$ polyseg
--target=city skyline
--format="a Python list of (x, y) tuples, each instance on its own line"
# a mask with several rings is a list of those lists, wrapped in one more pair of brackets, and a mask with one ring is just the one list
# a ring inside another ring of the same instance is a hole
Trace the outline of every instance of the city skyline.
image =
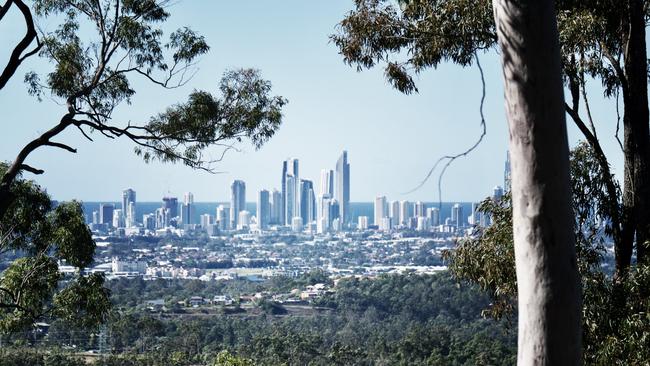
[[(115, 121), (145, 121), (168, 106), (186, 99), (188, 93), (197, 88), (215, 92), (217, 80), (225, 70), (240, 67), (256, 67), (273, 85), (273, 92), (288, 99), (289, 103), (283, 111), (284, 121), (277, 134), (258, 151), (244, 143), (229, 153), (214, 169), (223, 173), (214, 175), (183, 166), (157, 163), (146, 164), (133, 154), (133, 145), (124, 140), (109, 141), (96, 134), (94, 143), (75, 133), (67, 134), (63, 140), (78, 149), (78, 155), (56, 149), (45, 149), (32, 155), (28, 163), (46, 170), (42, 176), (24, 175), (40, 183), (57, 200), (99, 201), (112, 199), (114, 193), (129, 185), (141, 192), (138, 199), (152, 202), (167, 194), (181, 196), (184, 191), (192, 191), (202, 201), (228, 201), (230, 182), (235, 179), (247, 181), (251, 192), (277, 185), (277, 163), (286, 157), (295, 156), (304, 165), (301, 174), (317, 183), (321, 169), (345, 149), (354, 154), (355, 172), (350, 194), (353, 201), (372, 202), (378, 192), (402, 200), (438, 201), (437, 173), (420, 190), (404, 195), (418, 184), (440, 156), (462, 152), (480, 136), (479, 104), (481, 96), (480, 74), (476, 68), (464, 68), (446, 64), (417, 76), (418, 94), (406, 96), (392, 89), (385, 80), (381, 68), (358, 73), (343, 62), (335, 46), (329, 43), (328, 36), (335, 32), (335, 26), (354, 5), (349, 2), (310, 3), (294, 0), (277, 4), (243, 1), (207, 4), (192, 2), (172, 6), (171, 26), (191, 17), (193, 29), (205, 36), (213, 50), (200, 59), (195, 77), (185, 87), (153, 94), (141, 89), (130, 106), (121, 106), (114, 114)], [(494, 51), (480, 55), (486, 78), (485, 117), (488, 135), (473, 153), (450, 166), (443, 180), (442, 201), (471, 201), (481, 200), (486, 193), (474, 183), (478, 180), (491, 186), (501, 184), (503, 158), (507, 149), (508, 135), (502, 98), (500, 62)], [(0, 95), (0, 104), (17, 106), (8, 110), (5, 119), (23, 121), (7, 131), (5, 142), (0, 148), (0, 160), (12, 161), (22, 146), (52, 122), (52, 116), (61, 115), (62, 108), (46, 98), (39, 104), (27, 93), (21, 77), (12, 79)], [(622, 159), (615, 137), (615, 123), (602, 123), (601, 140), (617, 177), (622, 177)], [(613, 103), (601, 101), (597, 84), (586, 80), (593, 114), (604, 120), (617, 121)], [(29, 58), (20, 72), (50, 70), (40, 58)], [(0, 39), (9, 45), (16, 32), (0, 32)], [(569, 137), (573, 146), (579, 135), (577, 129), (569, 124)], [(20, 23), (8, 18), (7, 27), (22, 27)], [(246, 13), (246, 22), (234, 15)]]

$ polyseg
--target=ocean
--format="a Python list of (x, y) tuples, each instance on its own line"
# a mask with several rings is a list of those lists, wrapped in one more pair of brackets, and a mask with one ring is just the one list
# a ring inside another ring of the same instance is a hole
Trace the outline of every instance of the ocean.
[[(370, 202), (350, 202), (350, 209), (353, 223), (357, 222), (359, 216), (367, 216), (370, 223), (374, 222), (374, 203)], [(205, 214), (216, 215), (216, 208), (221, 204), (227, 207), (231, 206), (229, 202), (194, 202), (195, 214), (194, 219), (195, 223), (199, 223), (199, 216)], [(441, 206), (440, 215), (441, 220), (451, 216), (451, 209), (454, 204), (459, 203), (462, 207), (463, 216), (468, 217), (471, 213), (472, 202), (443, 202)], [(162, 202), (136, 202), (136, 217), (138, 222), (141, 222), (144, 214), (152, 213), (158, 208), (162, 206)], [(116, 208), (121, 208), (121, 202), (83, 202), (84, 212), (88, 223), (92, 222), (92, 215), (93, 211), (98, 211), (100, 203), (113, 203)], [(246, 208), (252, 216), (256, 215), (256, 203), (247, 201)], [(425, 209), (431, 207), (439, 207), (439, 202), (425, 202)]]

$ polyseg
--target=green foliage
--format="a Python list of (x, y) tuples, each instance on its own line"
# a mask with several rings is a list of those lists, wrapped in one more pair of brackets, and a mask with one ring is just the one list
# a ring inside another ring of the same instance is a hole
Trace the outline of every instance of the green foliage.
[[(338, 48), (346, 63), (356, 66), (358, 70), (371, 68), (379, 64), (385, 64), (385, 75), (395, 88), (405, 93), (418, 91), (412, 76), (429, 68), (435, 68), (442, 62), (451, 62), (463, 66), (471, 65), (475, 53), (495, 48), (497, 39), (491, 0), (450, 0), (444, 1), (422, 0), (398, 0), (399, 8), (390, 0), (355, 0), (356, 7), (338, 24), (338, 33), (330, 37)], [(601, 79), (606, 95), (611, 96), (620, 84), (619, 77), (611, 63), (624, 54), (627, 3), (611, 0), (588, 0), (584, 1), (566, 0), (556, 0), (556, 6), (561, 49), (566, 81), (585, 74)], [(648, 1), (644, 1), (646, 12), (650, 12)]]
[(238, 357), (234, 355), (227, 351), (221, 351), (217, 356), (212, 366), (253, 366), (254, 364), (252, 360), (244, 358)]
[(402, 10), (395, 8), (391, 1), (381, 0), (355, 0), (356, 6), (339, 25), (338, 34), (331, 36), (332, 41), (339, 49), (346, 63), (357, 66), (357, 70), (373, 67), (379, 63), (385, 63), (385, 75), (394, 87), (405, 93), (417, 91), (412, 75), (431, 67), (437, 67), (441, 62), (450, 61), (465, 66), (471, 64), (475, 51), (488, 49), (496, 44), (496, 32), (493, 19), (491, 0), (478, 0), (429, 1), (425, 0), (400, 1)]
[(84, 361), (78, 357), (71, 356), (55, 352), (45, 352), (22, 348), (0, 348), (0, 366), (83, 366), (87, 364)]
[[(81, 326), (94, 326), (101, 323), (110, 305), (108, 291), (103, 288), (104, 279), (102, 275), (81, 276), (80, 271), (92, 262), (95, 246), (84, 220), (80, 203), (75, 201), (60, 204), (53, 208), (49, 197), (36, 183), (19, 179), (12, 186), (11, 193), (15, 198), (8, 211), (0, 220), (0, 258), (6, 261), (13, 259), (8, 266), (0, 275), (0, 332), (10, 332), (29, 329), (33, 323), (51, 314), (55, 314)], [(79, 272), (70, 278), (64, 279), (59, 270), (58, 261), (77, 267)], [(6, 166), (1, 165), (0, 173), (4, 173)]]
[[(611, 230), (609, 217), (612, 213), (606, 186), (602, 180), (602, 170), (589, 146), (582, 142), (571, 152), (570, 163), (573, 194), (573, 207), (576, 218), (576, 249), (583, 290), (583, 344), (585, 361), (590, 364), (646, 364), (650, 357), (647, 351), (650, 338), (650, 301), (650, 267), (637, 264), (626, 277), (613, 279), (607, 266), (603, 266), (604, 243)], [(459, 243), (454, 251), (448, 251), (444, 257), (450, 261), (449, 269), (458, 279), (478, 285), (489, 293), (493, 301), (483, 314), (497, 318), (513, 313), (517, 294), (512, 231), (512, 213), (509, 196), (505, 196), (501, 202), (495, 202), (488, 198), (481, 206), (481, 210), (492, 217), (493, 225), (487, 228), (480, 228), (475, 237)]]
[[(133, 76), (142, 77), (154, 85), (169, 89), (185, 85), (194, 74), (196, 60), (210, 50), (202, 36), (185, 26), (170, 33), (166, 42), (163, 27), (168, 18), (167, 1), (102, 0), (98, 1), (36, 0), (32, 6), (38, 16), (62, 19), (55, 31), (41, 35), (40, 55), (52, 63), (55, 69), (43, 77), (31, 71), (25, 77), (29, 93), (40, 98), (47, 92), (67, 106), (66, 113), (52, 135), (36, 144), (31, 150), (44, 145), (55, 146), (46, 142), (69, 126), (75, 126), (90, 140), (89, 134), (98, 132), (109, 138), (126, 137), (135, 143), (135, 153), (146, 161), (181, 162), (189, 166), (213, 171), (213, 164), (221, 160), (226, 152), (245, 139), (258, 148), (271, 137), (279, 127), (282, 118), (281, 109), (288, 102), (284, 98), (270, 95), (271, 83), (261, 77), (259, 71), (251, 69), (239, 69), (226, 72), (217, 86), (222, 96), (215, 96), (208, 92), (195, 90), (185, 103), (177, 104), (154, 116), (146, 123), (132, 124), (116, 123), (111, 120), (112, 113), (117, 106), (125, 102), (129, 104), (136, 91), (130, 82)], [(205, 158), (208, 147), (218, 147), (224, 151), (215, 158)], [(82, 39), (78, 32), (82, 27), (86, 36)], [(60, 146), (70, 151), (74, 149)]]
[(482, 311), (483, 315), (495, 318), (508, 317), (514, 313), (517, 288), (515, 268), (513, 233), (512, 229), (512, 209), (510, 203), (510, 197), (509, 192), (499, 200), (487, 199), (479, 205), (479, 211), (489, 216), (493, 224), (485, 228), (479, 227), (473, 238), (458, 241), (455, 249), (443, 252), (443, 259), (449, 261), (449, 270), (456, 276), (468, 282), (477, 284), (483, 290), (490, 294), (492, 301), (488, 307)]
[[(157, 138), (150, 141), (147, 146), (138, 145), (135, 150), (146, 162), (156, 159), (167, 162), (181, 161), (190, 166), (197, 168), (206, 163), (202, 156), (203, 150), (210, 146), (217, 145), (225, 146), (227, 151), (230, 147), (226, 145), (228, 141), (240, 141), (248, 137), (257, 149), (274, 134), (281, 122), (281, 108), (287, 101), (281, 97), (270, 97), (271, 83), (261, 78), (259, 71), (251, 69), (240, 69), (240, 70), (225, 72), (219, 86), (223, 98), (216, 98), (207, 92), (195, 91), (190, 96), (188, 102), (168, 108), (165, 112), (153, 117), (144, 129)], [(182, 151), (178, 149), (181, 144), (185, 147)]]

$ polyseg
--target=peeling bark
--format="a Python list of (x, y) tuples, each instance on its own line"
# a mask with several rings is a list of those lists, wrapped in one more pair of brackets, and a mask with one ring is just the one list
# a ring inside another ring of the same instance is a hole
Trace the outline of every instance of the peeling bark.
[(581, 295), (576, 259), (569, 175), (569, 156), (557, 26), (553, 1), (495, 0), (494, 13), (501, 53), (505, 85), (506, 106), (509, 128), (512, 171), (513, 224), (519, 307), (518, 365), (576, 365), (581, 363)]

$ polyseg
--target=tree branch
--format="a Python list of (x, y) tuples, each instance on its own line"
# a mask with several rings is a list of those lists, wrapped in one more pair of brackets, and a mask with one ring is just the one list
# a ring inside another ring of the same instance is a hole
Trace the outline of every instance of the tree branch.
[(482, 141), (486, 134), (486, 123), (483, 109), (486, 96), (486, 85), (483, 70), (479, 60), (477, 52), (474, 53), (477, 66), (480, 73), (482, 88), (482, 94), (479, 109), (480, 118), (481, 118), (480, 124), (482, 128), (481, 134), (476, 142), (468, 149), (461, 153), (454, 155), (447, 155), (439, 158), (430, 170), (422, 182), (418, 186), (411, 190), (403, 194), (411, 193), (421, 188), (428, 180), (436, 169), (443, 161), (447, 161), (438, 178), (438, 184), (439, 206), (442, 206), (442, 179), (448, 167), (457, 159), (466, 156), (478, 147), (478, 146)]
[[(29, 46), (37, 37), (33, 17), (29, 8), (22, 0), (10, 0), (11, 2), (15, 4), (23, 15), (27, 29), (26, 33), (19, 43), (15, 47), (10, 56), (6, 66), (0, 75), (0, 90), (4, 88), (4, 87), (24, 60), (26, 58), (36, 53), (42, 46), (39, 41), (35, 50), (29, 52), (23, 56), (23, 54)], [(0, 19), (4, 16), (10, 4), (8, 0), (7, 4), (0, 10)]]
[(53, 142), (49, 141), (44, 144), (46, 146), (50, 146), (60, 148), (66, 150), (70, 152), (75, 153), (77, 152), (77, 150), (65, 144), (61, 143)]
[(38, 169), (26, 164), (21, 164), (20, 166), (20, 170), (27, 171), (36, 175), (40, 175), (44, 173), (44, 170)]

